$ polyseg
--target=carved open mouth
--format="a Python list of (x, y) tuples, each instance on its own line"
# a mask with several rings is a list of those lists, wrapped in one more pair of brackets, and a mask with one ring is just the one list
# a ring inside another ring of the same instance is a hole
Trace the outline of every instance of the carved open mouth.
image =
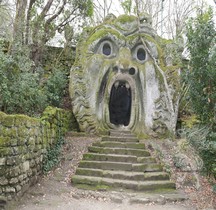
[(112, 86), (110, 94), (109, 103), (109, 110), (110, 122), (115, 125), (121, 125), (128, 126), (130, 122), (131, 110), (131, 100), (132, 102), (131, 95), (131, 88), (128, 82), (126, 81), (121, 81), (117, 80)]

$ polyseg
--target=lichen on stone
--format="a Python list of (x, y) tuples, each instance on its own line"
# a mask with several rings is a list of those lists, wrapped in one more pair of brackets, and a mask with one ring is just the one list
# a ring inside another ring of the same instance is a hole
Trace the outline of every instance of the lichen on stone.
[[(177, 119), (179, 94), (179, 77), (178, 72), (181, 64), (170, 65), (171, 60), (166, 58), (172, 53), (177, 51), (167, 51), (166, 46), (172, 47), (171, 41), (167, 41), (159, 37), (151, 26), (151, 21), (148, 15), (144, 13), (139, 19), (135, 16), (124, 15), (117, 17), (111, 16), (98, 26), (85, 30), (77, 46), (77, 53), (75, 62), (70, 73), (70, 95), (72, 102), (73, 112), (79, 124), (80, 129), (87, 132), (102, 133), (106, 133), (111, 129), (126, 129), (131, 130), (141, 136), (146, 136), (146, 134), (156, 133), (162, 135), (174, 133)], [(114, 117), (119, 123), (112, 120), (112, 113), (116, 112), (111, 107), (110, 103), (112, 96), (111, 92), (120, 87), (120, 84), (126, 88), (130, 93), (130, 99), (129, 122), (122, 123), (121, 120)]]

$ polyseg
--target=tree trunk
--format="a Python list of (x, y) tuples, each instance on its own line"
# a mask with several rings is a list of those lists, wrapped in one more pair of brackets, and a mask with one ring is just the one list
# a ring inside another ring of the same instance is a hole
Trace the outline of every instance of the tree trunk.
[[(13, 43), (15, 43), (11, 45), (13, 45), (17, 43), (22, 44), (24, 43), (24, 39), (25, 23), (25, 15), (27, 4), (27, 0), (17, 0), (16, 3), (16, 14), (14, 22), (13, 37)], [(13, 50), (13, 47), (12, 48)]]
[(25, 37), (25, 44), (28, 45), (29, 43), (29, 38), (30, 26), (31, 12), (33, 6), (36, 1), (37, 0), (30, 0), (29, 6), (27, 11), (26, 24), (26, 29), (25, 34), (26, 32)]

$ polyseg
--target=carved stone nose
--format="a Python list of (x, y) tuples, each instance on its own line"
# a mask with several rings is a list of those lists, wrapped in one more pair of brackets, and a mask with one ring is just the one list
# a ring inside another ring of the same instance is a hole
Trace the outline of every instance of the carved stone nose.
[(136, 69), (133, 67), (131, 67), (128, 72), (129, 72), (130, 75), (134, 75), (136, 73)]
[(127, 69), (123, 68), (122, 68), (117, 65), (116, 64), (113, 68), (114, 73), (115, 72), (124, 73), (132, 75), (135, 75), (137, 71), (137, 68), (135, 67), (125, 68)]

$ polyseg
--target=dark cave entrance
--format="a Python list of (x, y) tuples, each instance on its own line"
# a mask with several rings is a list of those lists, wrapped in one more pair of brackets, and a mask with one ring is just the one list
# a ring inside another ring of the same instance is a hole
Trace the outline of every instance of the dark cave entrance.
[(118, 125), (122, 125), (126, 126), (128, 125), (130, 121), (131, 109), (131, 89), (129, 85), (129, 84), (124, 81), (118, 81), (114, 83), (111, 90), (109, 102), (109, 106), (110, 122), (113, 124)]

